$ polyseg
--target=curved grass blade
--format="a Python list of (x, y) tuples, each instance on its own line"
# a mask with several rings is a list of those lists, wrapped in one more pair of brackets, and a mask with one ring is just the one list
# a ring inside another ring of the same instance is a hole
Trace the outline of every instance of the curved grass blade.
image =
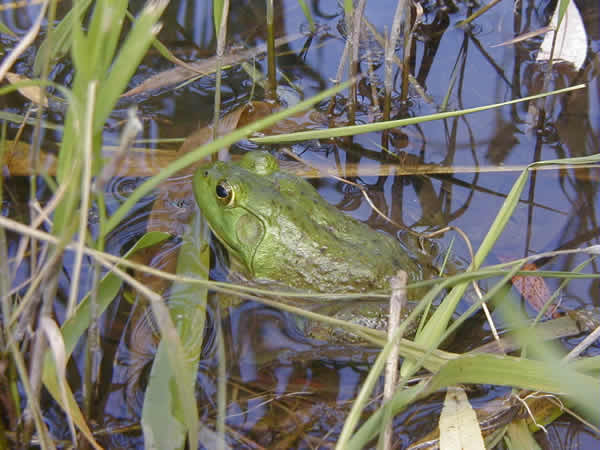
[(72, 45), (72, 39), (71, 35), (72, 29), (72, 20), (80, 21), (83, 15), (91, 4), (91, 0), (81, 0), (74, 3), (73, 7), (69, 11), (63, 18), (53, 31), (53, 35), (52, 40), (45, 39), (38, 49), (34, 63), (33, 70), (35, 74), (40, 74), (43, 65), (43, 61), (50, 60), (55, 60), (60, 58), (66, 54)]
[[(461, 383), (474, 384), (491, 384), (509, 386), (517, 386), (528, 390), (558, 393), (566, 393), (578, 401), (592, 417), (600, 417), (600, 406), (597, 401), (600, 396), (600, 383), (597, 378), (579, 372), (573, 364), (558, 366), (552, 363), (507, 356), (481, 354), (477, 355), (466, 355), (447, 362), (429, 381), (420, 383), (419, 385), (398, 391), (391, 401), (395, 415), (419, 398), (423, 398), (438, 390)], [(348, 449), (364, 448), (379, 432), (383, 415), (383, 407), (370, 417), (343, 448)]]

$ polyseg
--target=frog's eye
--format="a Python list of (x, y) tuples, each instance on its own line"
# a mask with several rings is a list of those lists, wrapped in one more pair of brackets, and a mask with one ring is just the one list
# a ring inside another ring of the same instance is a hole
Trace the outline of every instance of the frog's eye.
[(233, 202), (234, 196), (234, 192), (231, 186), (228, 182), (223, 180), (217, 183), (215, 190), (216, 198), (217, 196), (218, 201), (226, 206), (230, 206)]

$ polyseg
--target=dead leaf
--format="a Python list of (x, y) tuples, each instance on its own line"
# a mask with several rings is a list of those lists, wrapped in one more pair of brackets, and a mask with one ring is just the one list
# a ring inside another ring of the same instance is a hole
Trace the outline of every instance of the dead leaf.
[[(569, 1), (560, 26), (556, 32), (556, 41), (553, 55), (553, 59), (565, 61), (574, 65), (577, 71), (581, 68), (585, 60), (587, 53), (587, 37), (581, 16), (574, 1)], [(536, 60), (539, 61), (545, 61), (550, 59), (555, 31), (547, 33), (540, 47)], [(551, 25), (555, 30), (558, 25), (559, 13), (559, 9), (561, 2), (557, 2), (555, 10), (551, 20)]]
[(476, 413), (471, 405), (465, 392), (461, 387), (449, 387), (447, 390), (443, 408), (439, 419), (440, 441), (440, 448), (452, 450), (484, 450), (485, 446)]
[[(132, 148), (125, 156), (117, 168), (116, 176), (133, 176), (146, 177), (155, 175), (174, 160), (177, 155), (177, 151), (137, 148)], [(0, 161), (6, 176), (29, 176), (36, 173), (32, 165), (30, 149), (31, 145), (25, 142), (6, 141), (5, 150)], [(56, 174), (56, 155), (46, 151), (41, 151), (38, 158), (38, 165), (41, 170), (51, 176)], [(106, 159), (114, 156), (114, 147), (103, 147), (103, 154)]]
[[(143, 93), (149, 91), (167, 87), (174, 84), (178, 84), (193, 78), (206, 76), (215, 72), (217, 65), (217, 58), (216, 56), (197, 62), (187, 63), (185, 67), (180, 66), (155, 74), (143, 82), (138, 86), (124, 93), (122, 97), (130, 96)], [(257, 57), (266, 52), (267, 48), (266, 43), (251, 49), (233, 52), (223, 56), (222, 61), (222, 67), (234, 65)], [(276, 48), (299, 39), (304, 34), (295, 34), (275, 39), (275, 46)]]
[[(549, 300), (551, 296), (550, 291), (543, 277), (537, 276), (529, 276), (517, 275), (512, 278), (512, 284), (535, 311), (539, 312)], [(548, 318), (559, 317), (559, 315), (556, 311), (556, 308), (549, 308), (545, 314)], [(527, 271), (534, 271), (538, 270), (537, 266), (532, 263), (523, 266), (522, 270)]]
[[(566, 410), (560, 401), (549, 395), (530, 395), (530, 391), (522, 390), (517, 393), (510, 392), (502, 397), (487, 401), (478, 405), (475, 410), (483, 436), (487, 441), (491, 438), (501, 429), (518, 419), (526, 418), (532, 423), (531, 416), (539, 424), (547, 424), (561, 415)], [(440, 445), (440, 426), (406, 448), (410, 450), (436, 449), (445, 448)], [(522, 406), (527, 405), (527, 410)]]
[[(39, 86), (35, 86), (31, 86), (18, 88), (19, 93), (34, 103), (46, 107), (48, 106), (48, 102), (46, 97), (42, 95), (42, 90)], [(27, 81), (32, 81), (31, 79), (16, 73), (8, 72), (6, 74), (6, 78), (12, 85), (18, 82)]]

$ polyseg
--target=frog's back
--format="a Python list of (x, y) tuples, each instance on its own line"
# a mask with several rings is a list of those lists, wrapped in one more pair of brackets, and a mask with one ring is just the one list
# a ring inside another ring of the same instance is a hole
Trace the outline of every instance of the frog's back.
[(393, 237), (376, 231), (364, 224), (342, 213), (323, 199), (310, 183), (298, 177), (280, 171), (273, 174), (273, 180), (281, 194), (270, 220), (264, 242), (270, 243), (260, 247), (254, 257), (254, 270), (259, 277), (276, 280), (296, 288), (322, 292), (356, 291), (363, 292), (389, 287), (389, 278), (401, 269), (408, 273), (411, 280), (420, 279), (422, 272), (413, 255)]

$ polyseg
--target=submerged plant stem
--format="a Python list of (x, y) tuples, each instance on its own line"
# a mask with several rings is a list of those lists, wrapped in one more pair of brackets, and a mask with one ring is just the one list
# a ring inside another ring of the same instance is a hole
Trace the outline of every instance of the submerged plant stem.
[(267, 54), (268, 76), (268, 84), (267, 97), (274, 101), (277, 99), (277, 87), (276, 64), (275, 46), (274, 25), (274, 11), (273, 0), (266, 0), (266, 6), (267, 12), (266, 16), (267, 28)]

